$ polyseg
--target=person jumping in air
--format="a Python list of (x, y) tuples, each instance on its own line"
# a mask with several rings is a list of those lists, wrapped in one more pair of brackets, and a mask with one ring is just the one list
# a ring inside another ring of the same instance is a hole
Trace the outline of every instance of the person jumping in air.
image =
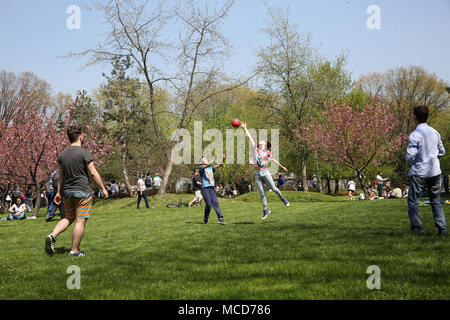
[[(219, 223), (223, 225), (225, 224), (223, 216), (221, 211), (219, 207), (219, 203), (217, 197), (214, 187), (215, 187), (214, 172), (221, 164), (214, 166), (210, 165), (205, 157), (202, 157), (201, 161), (201, 165), (199, 169), (202, 184), (201, 189), (205, 204), (204, 223), (207, 224), (212, 206), (214, 208), (219, 219)], [(222, 159), (226, 159), (226, 154), (224, 154)]]
[(257, 188), (260, 194), (261, 199), (263, 207), (263, 220), (267, 218), (271, 211), (268, 207), (265, 193), (263, 184), (265, 184), (278, 195), (285, 206), (289, 206), (289, 202), (283, 197), (279, 189), (275, 185), (273, 181), (272, 177), (267, 167), (270, 161), (272, 161), (279, 165), (284, 171), (288, 172), (288, 170), (272, 157), (271, 150), (271, 142), (268, 140), (261, 140), (258, 145), (256, 145), (248, 130), (245, 122), (241, 124), (252, 145), (254, 149), (254, 154), (252, 158), (251, 163), (255, 165), (254, 175)]

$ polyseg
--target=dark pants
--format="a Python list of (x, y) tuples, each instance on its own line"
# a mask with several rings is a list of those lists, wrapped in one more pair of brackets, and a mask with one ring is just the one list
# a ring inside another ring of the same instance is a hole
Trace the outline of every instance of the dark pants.
[(53, 218), (56, 214), (57, 209), (59, 209), (61, 219), (63, 219), (65, 215), (64, 214), (64, 209), (63, 211), (64, 205), (64, 199), (62, 196), (60, 205), (57, 205), (57, 204), (53, 202), (51, 212), (49, 217)]
[(219, 203), (217, 198), (216, 193), (213, 187), (205, 187), (207, 188), (202, 188), (202, 193), (205, 203), (205, 208), (204, 221), (208, 221), (211, 209), (211, 207), (214, 207), (214, 209), (218, 217), (219, 218), (223, 218), (223, 216), (221, 212), (219, 207)]
[(378, 196), (381, 197), (383, 196), (383, 184), (378, 183)]
[(416, 176), (410, 176), (410, 185), (408, 195), (408, 213), (411, 225), (411, 229), (416, 230), (423, 230), (419, 209), (419, 205), (420, 195), (426, 186), (429, 193), (430, 202), (435, 223), (439, 233), (448, 232), (446, 224), (444, 211), (441, 203), (440, 196), (441, 189), (440, 176), (428, 178), (423, 178)]
[(54, 202), (55, 192), (53, 191), (49, 191), (51, 192), (47, 192), (46, 194), (48, 201), (47, 217), (52, 217), (52, 212), (53, 208), (56, 204)]
[(146, 190), (142, 192), (142, 196), (140, 192), (138, 192), (137, 209), (139, 209), (140, 205), (141, 199), (144, 198), (145, 204), (147, 209), (150, 208), (148, 201), (147, 191)]

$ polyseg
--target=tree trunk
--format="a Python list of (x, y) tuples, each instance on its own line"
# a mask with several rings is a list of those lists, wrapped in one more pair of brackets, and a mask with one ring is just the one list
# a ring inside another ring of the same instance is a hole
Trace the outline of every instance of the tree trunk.
[[(41, 190), (40, 186), (36, 183), (35, 182), (36, 196), (36, 201), (34, 209), (33, 207), (32, 216), (38, 217), (37, 216), (40, 209), (41, 199)], [(46, 204), (49, 205), (51, 204)]]
[(160, 188), (158, 192), (159, 195), (165, 194), (170, 176), (173, 169), (174, 162), (173, 161), (171, 153), (172, 153), (170, 149), (169, 151), (168, 159), (168, 163), (165, 171), (163, 177)]
[(364, 195), (367, 195), (367, 192), (366, 187), (364, 183), (362, 178), (362, 174), (361, 172), (357, 172), (358, 179), (360, 183), (361, 188), (363, 189)]
[(326, 179), (327, 185), (328, 194), (331, 194), (331, 180), (328, 178)]
[(335, 183), (335, 188), (334, 193), (337, 194), (339, 193), (339, 179), (336, 178), (334, 179)]
[(307, 182), (307, 166), (306, 161), (307, 163), (307, 157), (305, 154), (302, 158), (302, 182), (304, 191), (307, 192), (309, 191), (309, 188)]
[(126, 188), (129, 196), (133, 196), (132, 190), (131, 186), (129, 182), (129, 178), (127, 170), (126, 161), (127, 154), (126, 149), (126, 147), (122, 154), (122, 170)]

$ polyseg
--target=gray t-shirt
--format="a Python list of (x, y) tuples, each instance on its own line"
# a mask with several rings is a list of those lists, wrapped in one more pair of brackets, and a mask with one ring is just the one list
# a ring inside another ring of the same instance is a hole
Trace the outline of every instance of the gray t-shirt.
[(91, 193), (88, 165), (93, 159), (92, 154), (87, 150), (78, 146), (70, 146), (63, 151), (62, 151), (58, 158), (58, 161), (62, 169), (64, 180), (62, 184), (62, 188), (64, 191), (64, 195), (76, 193), (76, 191), (80, 191), (84, 194)]

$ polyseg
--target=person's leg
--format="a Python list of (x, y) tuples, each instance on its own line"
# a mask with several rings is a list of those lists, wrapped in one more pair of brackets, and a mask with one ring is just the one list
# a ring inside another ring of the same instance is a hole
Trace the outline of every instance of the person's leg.
[(72, 247), (71, 252), (75, 252), (80, 251), (80, 245), (84, 232), (85, 227), (87, 220), (88, 219), (84, 218), (77, 217), (76, 220), (72, 235)]
[(214, 189), (211, 189), (210, 194), (211, 203), (214, 208), (215, 211), (219, 219), (223, 219), (223, 215), (219, 207), (219, 203), (217, 197), (217, 196)]
[(71, 252), (74, 253), (80, 251), (80, 245), (84, 232), (85, 226), (89, 217), (91, 217), (92, 213), (92, 197), (81, 199), (77, 199), (78, 203), (76, 207), (76, 221), (74, 229), (72, 235), (72, 248)]
[(279, 197), (281, 201), (283, 198), (281, 191), (275, 185), (272, 177), (270, 174), (266, 174), (268, 175), (262, 176), (262, 178), (264, 181), (272, 191), (274, 191)]
[(211, 209), (211, 199), (209, 195), (209, 191), (210, 189), (213, 191), (215, 191), (211, 188), (204, 188), (202, 190), (202, 194), (205, 201), (204, 221), (205, 223), (208, 221)]
[(47, 217), (51, 217), (51, 213), (55, 204), (54, 203), (54, 196), (52, 192), (51, 192), (47, 194), (48, 201), (47, 206)]
[(383, 188), (382, 184), (379, 183), (377, 186), (378, 190), (378, 197), (382, 197), (382, 194)]
[(439, 234), (447, 233), (448, 231), (446, 224), (444, 211), (441, 203), (440, 194), (441, 190), (440, 181), (440, 175), (432, 178), (426, 179), (427, 188), (429, 191), (430, 202), (432, 207), (432, 211), (435, 223)]
[(140, 192), (138, 192), (137, 207), (138, 210), (140, 207), (141, 198), (142, 196), (141, 197)]
[(271, 175), (269, 174), (262, 177), (264, 181), (269, 187), (269, 188), (277, 194), (282, 202), (286, 205), (284, 206), (290, 206), (289, 202), (283, 197), (281, 192), (275, 185)]
[(18, 217), (19, 220), (26, 219), (26, 212), (22, 212), (24, 213), (21, 213)]
[[(64, 219), (60, 220), (53, 230), (52, 234), (55, 238), (69, 227), (75, 219), (76, 215), (75, 199), (64, 199), (64, 211), (65, 215)], [(61, 205), (63, 204), (62, 202)]]
[(263, 184), (263, 182), (262, 178), (258, 172), (255, 172), (255, 176), (254, 174), (255, 179), (255, 183), (257, 188), (260, 195), (261, 200), (264, 210), (268, 209), (267, 208), (267, 201)]
[(146, 207), (148, 209), (150, 208), (148, 200), (147, 190), (146, 189), (143, 193), (143, 195)]
[(424, 187), (424, 180), (417, 176), (410, 176), (410, 184), (408, 196), (408, 213), (410, 221), (411, 226), (411, 230), (423, 231), (423, 229), (419, 209), (419, 205), (420, 195)]

